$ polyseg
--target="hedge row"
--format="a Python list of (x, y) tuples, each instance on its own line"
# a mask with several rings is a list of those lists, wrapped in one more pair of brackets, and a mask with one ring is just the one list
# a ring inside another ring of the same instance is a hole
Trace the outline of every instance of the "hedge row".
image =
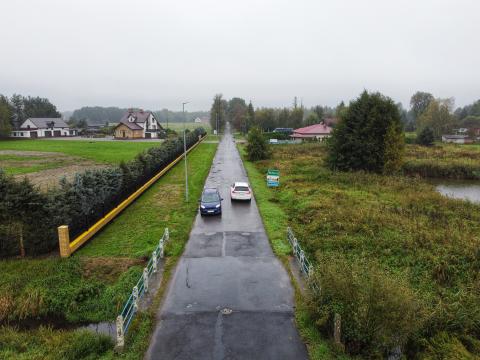
[[(72, 181), (62, 179), (58, 188), (46, 194), (40, 191), (26, 180), (18, 182), (0, 170), (0, 257), (16, 256), (22, 253), (22, 248), (26, 255), (37, 255), (46, 253), (58, 248), (57, 227), (63, 224), (69, 224), (71, 238), (75, 237), (87, 229), (157, 173), (163, 169), (183, 152), (183, 139), (180, 137), (163, 142), (160, 146), (151, 148), (137, 155), (133, 161), (123, 162), (117, 167), (98, 170), (90, 170), (76, 174)], [(188, 149), (195, 144), (199, 136), (204, 136), (206, 132), (202, 127), (186, 134), (186, 141)]]

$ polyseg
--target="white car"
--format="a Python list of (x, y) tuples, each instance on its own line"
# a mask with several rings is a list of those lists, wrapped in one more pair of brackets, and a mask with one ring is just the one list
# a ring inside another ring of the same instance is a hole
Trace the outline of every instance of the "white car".
[(242, 200), (251, 201), (252, 197), (252, 190), (247, 182), (236, 182), (235, 183), (231, 185), (230, 192), (231, 196), (231, 200)]

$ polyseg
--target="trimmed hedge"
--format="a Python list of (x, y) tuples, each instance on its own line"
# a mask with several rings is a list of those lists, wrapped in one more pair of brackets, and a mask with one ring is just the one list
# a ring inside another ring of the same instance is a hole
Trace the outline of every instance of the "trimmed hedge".
[[(47, 253), (58, 248), (57, 227), (63, 224), (68, 224), (70, 229), (70, 236), (73, 238), (86, 230), (157, 173), (163, 169), (183, 152), (183, 139), (179, 137), (171, 140), (167, 140), (157, 147), (153, 147), (137, 155), (133, 161), (123, 162), (117, 167), (98, 170), (90, 170), (76, 174), (72, 181), (67, 181), (64, 177), (60, 182), (60, 186), (47, 194), (42, 193), (25, 179), (21, 182), (16, 182), (12, 177), (8, 176), (0, 169), (0, 257), (20, 255), (22, 243), (26, 255), (37, 255)], [(198, 128), (186, 134), (187, 149), (195, 144), (200, 136), (206, 135), (206, 131), (202, 128)]]

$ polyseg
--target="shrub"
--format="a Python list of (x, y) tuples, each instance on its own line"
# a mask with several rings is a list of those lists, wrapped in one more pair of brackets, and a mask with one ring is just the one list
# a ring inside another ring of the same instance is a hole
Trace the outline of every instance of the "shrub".
[(263, 160), (269, 158), (271, 154), (270, 148), (268, 142), (262, 134), (259, 128), (253, 127), (249, 132), (247, 137), (248, 143), (246, 148), (247, 156), (250, 161), (254, 161)]
[(342, 337), (348, 351), (355, 354), (359, 353), (385, 355), (395, 347), (406, 343), (410, 336), (416, 332), (422, 323), (422, 315), (421, 306), (414, 292), (403, 278), (386, 273), (375, 264), (369, 261), (355, 262), (336, 256), (323, 256), (310, 281), (320, 285), (320, 291), (310, 293), (309, 306), (318, 324), (323, 330), (333, 329), (332, 318), (335, 313), (340, 314), (342, 319)]
[(111, 338), (105, 335), (101, 335), (95, 334), (87, 330), (74, 331), (62, 352), (62, 358), (71, 360), (82, 359), (96, 359), (107, 352), (109, 350), (113, 348), (113, 342)]
[(419, 145), (426, 146), (432, 146), (434, 143), (434, 135), (433, 130), (429, 127), (427, 126), (420, 132), (417, 138), (417, 142)]

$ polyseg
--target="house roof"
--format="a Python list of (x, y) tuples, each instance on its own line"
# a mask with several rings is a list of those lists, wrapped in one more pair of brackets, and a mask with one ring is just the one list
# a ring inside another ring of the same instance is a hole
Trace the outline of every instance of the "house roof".
[(68, 125), (60, 118), (28, 118), (26, 121), (30, 120), (37, 128), (48, 128), (52, 126), (48, 126), (53, 122), (54, 123), (54, 127), (67, 128), (68, 128)]
[(467, 139), (470, 138), (466, 135), (442, 135), (443, 138), (450, 139)]
[(119, 125), (124, 125), (128, 127), (129, 129), (134, 130), (142, 130), (143, 128), (141, 126), (134, 122), (130, 122), (127, 120), (123, 120), (115, 127), (121, 126)]
[(150, 114), (153, 114), (149, 111), (145, 111), (141, 110), (137, 111), (132, 111), (130, 110), (124, 114), (120, 121), (120, 122), (127, 121), (128, 123), (128, 118), (132, 115), (134, 118), (134, 122), (139, 123), (143, 123), (147, 121)]
[(327, 135), (331, 133), (332, 129), (332, 128), (322, 123), (323, 124), (316, 124), (309, 126), (297, 129), (295, 129), (293, 134), (292, 137), (312, 137), (318, 135)]

